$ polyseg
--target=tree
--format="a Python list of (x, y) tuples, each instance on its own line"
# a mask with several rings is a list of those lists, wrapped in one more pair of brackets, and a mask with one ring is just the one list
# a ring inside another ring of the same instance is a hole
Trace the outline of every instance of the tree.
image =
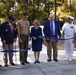
[[(32, 25), (33, 20), (37, 18), (38, 19), (41, 21), (41, 24), (44, 24), (44, 21), (48, 19), (50, 13), (54, 13), (54, 0), (0, 0), (0, 9), (1, 13), (0, 11), (0, 17), (4, 19), (4, 20), (8, 18), (7, 17), (11, 14), (13, 14), (17, 19), (17, 20), (21, 18), (22, 11), (23, 12), (28, 12), (29, 16), (29, 20)], [(76, 3), (75, 5), (76, 1), (76, 0), (71, 0), (71, 5), (68, 5), (68, 1), (70, 0), (56, 0), (57, 6), (56, 5), (57, 10), (56, 14), (57, 12), (57, 17), (60, 18), (61, 16), (64, 17), (69, 14), (69, 15), (73, 15), (75, 18), (76, 14), (76, 10), (75, 12), (76, 8)]]

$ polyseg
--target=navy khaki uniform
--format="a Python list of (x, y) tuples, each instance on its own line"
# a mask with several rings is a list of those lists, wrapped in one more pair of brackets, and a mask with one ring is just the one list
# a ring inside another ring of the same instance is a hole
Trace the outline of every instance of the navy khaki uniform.
[[(20, 50), (24, 50), (24, 49), (28, 48), (29, 35), (30, 24), (28, 20), (24, 21), (22, 19), (18, 21), (17, 24), (17, 28), (20, 32), (20, 37), (18, 38), (21, 38), (22, 42), (19, 41), (19, 46)], [(21, 65), (22, 63), (26, 63), (27, 61), (28, 51), (20, 51), (20, 61)]]

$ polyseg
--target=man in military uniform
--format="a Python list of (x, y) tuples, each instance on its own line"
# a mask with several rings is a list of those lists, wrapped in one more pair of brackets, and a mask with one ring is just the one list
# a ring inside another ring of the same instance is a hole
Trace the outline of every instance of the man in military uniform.
[[(75, 37), (76, 35), (76, 27), (74, 23), (73, 24), (74, 17), (70, 16), (68, 16), (68, 22), (64, 23), (63, 27), (62, 28), (63, 33), (62, 31), (62, 37), (66, 39), (67, 38)], [(65, 40), (65, 44), (66, 54), (66, 60), (71, 61), (72, 61), (73, 52), (74, 48), (74, 45), (75, 39), (71, 39), (69, 40)]]
[[(10, 15), (8, 18), (9, 20), (5, 22), (2, 23), (1, 28), (1, 38), (3, 45), (4, 50), (13, 50), (13, 44), (16, 40), (17, 36), (16, 24), (14, 23), (15, 19), (14, 16)], [(13, 52), (4, 52), (4, 59), (5, 67), (9, 66), (8, 65), (8, 60), (7, 56), (8, 58), (7, 53), (9, 53), (9, 60), (11, 65), (15, 65), (13, 62)]]
[[(19, 46), (20, 50), (24, 50), (24, 49), (28, 48), (28, 40), (29, 36), (30, 32), (29, 34), (30, 24), (28, 20), (27, 21), (28, 15), (28, 13), (22, 13), (22, 19), (17, 22), (18, 35), (19, 39)], [(25, 65), (25, 63), (30, 63), (27, 61), (28, 51), (20, 51), (20, 63), (23, 65)]]

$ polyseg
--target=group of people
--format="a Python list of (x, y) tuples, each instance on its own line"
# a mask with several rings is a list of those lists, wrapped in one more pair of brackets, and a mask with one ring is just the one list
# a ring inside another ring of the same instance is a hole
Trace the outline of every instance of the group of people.
[[(29, 64), (28, 59), (27, 61), (28, 54), (28, 50), (24, 50), (29, 47), (28, 46), (29, 39), (32, 40), (32, 51), (34, 51), (35, 62), (33, 63), (40, 63), (39, 56), (40, 58), (40, 51), (42, 51), (42, 44), (43, 40), (42, 35), (43, 37), (42, 32), (42, 28), (40, 26), (40, 21), (37, 19), (36, 18), (33, 22), (33, 27), (32, 27), (30, 32), (30, 24), (28, 20), (28, 13), (22, 13), (22, 18), (23, 19), (19, 20), (18, 19), (17, 26), (14, 21), (16, 20), (14, 16), (10, 15), (8, 18), (8, 21), (2, 23), (1, 26), (1, 38), (3, 46), (3, 49), (6, 50), (13, 50), (13, 43), (16, 42), (17, 36), (18, 36), (19, 41), (20, 57), (20, 61), (21, 65), (25, 65), (25, 63)], [(60, 25), (58, 21), (55, 20), (55, 16), (56, 15), (52, 14), (49, 16), (49, 20), (47, 20), (44, 24), (43, 31), (45, 38), (45, 39), (47, 43), (47, 55), (48, 57), (47, 62), (50, 62), (51, 61), (52, 49), (53, 47), (53, 60), (56, 62), (58, 62), (57, 56), (58, 56), (57, 46), (57, 42), (58, 42), (57, 38), (61, 38), (60, 26), (58, 25)], [(71, 16), (69, 16), (68, 19), (68, 21), (63, 25), (62, 30), (63, 31), (62, 34), (62, 38), (68, 38), (76, 36), (76, 31), (75, 26), (73, 22), (74, 18)], [(74, 46), (75, 38), (69, 40), (65, 40), (66, 56), (67, 60), (72, 61), (72, 58)], [(8, 53), (9, 55), (9, 63), (14, 66), (15, 65), (13, 61), (13, 52), (4, 52), (4, 63), (5, 65), (3, 66), (7, 67), (8, 65)]]

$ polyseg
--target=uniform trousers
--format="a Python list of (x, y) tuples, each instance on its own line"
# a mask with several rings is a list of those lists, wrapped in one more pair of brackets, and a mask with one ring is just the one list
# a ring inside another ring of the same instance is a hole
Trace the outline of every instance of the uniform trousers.
[[(8, 56), (9, 54), (9, 58), (10, 64), (13, 63), (13, 52), (4, 52), (4, 58), (3, 56), (4, 60), (4, 63), (7, 64), (8, 62)], [(3, 44), (4, 51), (5, 50), (13, 50), (13, 44)]]
[(74, 47), (73, 39), (69, 39), (71, 40), (65, 40), (65, 44), (66, 52), (66, 58), (72, 60), (73, 53)]
[[(25, 50), (27, 47), (28, 49), (28, 35), (24, 37), (26, 38), (24, 39), (27, 39), (21, 42), (19, 42), (19, 46), (20, 50), (23, 50), (21, 51), (20, 52), (20, 63), (23, 63), (27, 61), (28, 51)], [(24, 49), (25, 51), (23, 51)]]

